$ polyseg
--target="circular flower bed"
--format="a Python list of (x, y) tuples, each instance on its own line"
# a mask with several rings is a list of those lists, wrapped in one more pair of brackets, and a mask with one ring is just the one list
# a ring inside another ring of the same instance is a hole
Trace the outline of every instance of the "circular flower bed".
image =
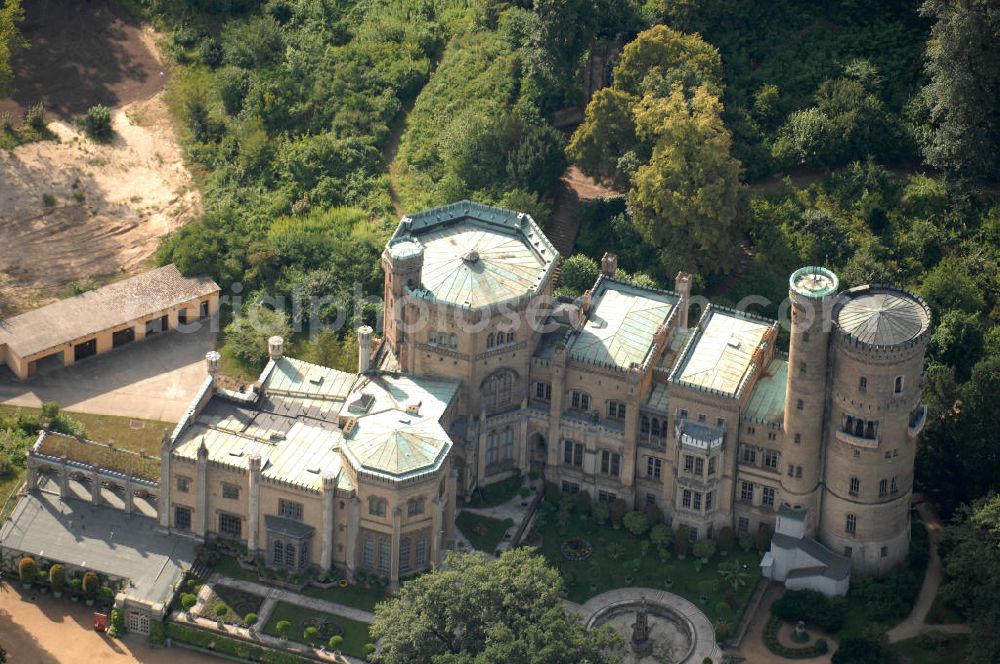
[(327, 640), (333, 636), (342, 636), (344, 632), (343, 627), (332, 620), (326, 619), (313, 618), (304, 621), (305, 627), (315, 627), (319, 635), (323, 640)]
[(560, 549), (563, 556), (570, 561), (584, 561), (591, 557), (593, 550), (592, 544), (588, 540), (578, 537), (574, 537), (566, 540), (560, 545)]

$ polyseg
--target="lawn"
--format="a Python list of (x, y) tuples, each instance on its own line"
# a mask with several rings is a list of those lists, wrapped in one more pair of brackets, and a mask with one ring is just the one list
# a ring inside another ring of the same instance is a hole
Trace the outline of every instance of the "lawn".
[(967, 661), (968, 655), (969, 637), (965, 635), (949, 635), (930, 633), (890, 645), (888, 649), (895, 654), (906, 657), (910, 664), (939, 664), (943, 662), (962, 662)]
[(476, 488), (467, 506), (474, 508), (494, 507), (505, 503), (513, 498), (518, 492), (522, 486), (524, 479), (522, 475), (518, 474), (507, 479), (491, 484)]
[[(624, 529), (616, 530), (612, 526), (598, 524), (594, 518), (573, 516), (562, 534), (553, 517), (546, 518), (536, 531), (543, 537), (540, 551), (552, 565), (561, 571), (569, 600), (580, 603), (598, 594), (620, 587), (644, 587), (669, 590), (697, 604), (714, 623), (722, 619), (733, 626), (738, 622), (761, 576), (759, 568), (760, 555), (756, 551), (746, 552), (738, 549), (727, 556), (717, 555), (704, 565), (690, 554), (684, 561), (672, 555), (664, 562), (650, 545), (643, 556), (643, 542), (648, 543), (648, 538), (634, 536)], [(572, 537), (583, 538), (591, 544), (593, 553), (588, 560), (570, 561), (562, 553), (560, 544)], [(732, 565), (733, 560), (746, 567), (746, 583), (736, 591), (720, 578), (719, 565)]]
[(489, 553), (493, 553), (502, 539), (505, 532), (513, 523), (511, 519), (501, 520), (476, 514), (466, 511), (461, 511), (456, 518), (456, 526), (469, 541), (475, 549)]
[(302, 591), (303, 595), (367, 611), (373, 612), (376, 604), (384, 600), (387, 596), (383, 590), (379, 589), (367, 588), (362, 584), (352, 583), (343, 589), (337, 586), (328, 589), (324, 589), (309, 585)]
[(235, 557), (224, 555), (220, 555), (214, 567), (214, 571), (224, 576), (236, 579), (256, 582), (260, 582), (257, 572), (254, 570), (247, 570), (240, 566)]
[[(79, 422), (84, 426), (86, 438), (98, 442), (114, 441), (116, 447), (135, 451), (142, 451), (158, 457), (164, 428), (171, 432), (176, 424), (158, 421), (116, 416), (87, 414), (64, 411), (66, 415)], [(8, 417), (15, 416), (19, 413), (25, 416), (32, 417), (40, 417), (41, 409), (7, 405), (0, 405), (0, 417)]]
[[(307, 608), (286, 602), (278, 602), (268, 622), (263, 629), (263, 633), (275, 636), (280, 636), (276, 625), (283, 620), (292, 624), (288, 634), (288, 639), (317, 647), (326, 644), (330, 637), (338, 633), (344, 638), (340, 651), (355, 657), (362, 657), (364, 645), (370, 642), (367, 624), (337, 615), (316, 612)], [(319, 627), (321, 637), (313, 642), (306, 641), (303, 631), (310, 626)]]
[(209, 618), (220, 618), (227, 622), (242, 622), (244, 617), (249, 613), (258, 613), (264, 598), (259, 595), (242, 591), (238, 589), (223, 585), (214, 585), (212, 589), (212, 593), (206, 609), (203, 615)]

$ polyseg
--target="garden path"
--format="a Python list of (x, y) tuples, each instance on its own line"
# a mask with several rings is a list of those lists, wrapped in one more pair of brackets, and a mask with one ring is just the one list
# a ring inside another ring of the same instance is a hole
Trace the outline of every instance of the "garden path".
[(836, 642), (831, 638), (826, 638), (831, 650), (827, 654), (807, 659), (789, 659), (781, 657), (771, 652), (764, 643), (764, 632), (770, 616), (770, 605), (784, 593), (784, 587), (780, 584), (770, 584), (760, 604), (740, 645), (739, 650), (745, 664), (774, 664), (784, 662), (804, 662), (808, 664), (828, 664), (837, 648)]
[[(344, 605), (316, 598), (306, 596), (290, 590), (275, 588), (251, 581), (238, 579), (215, 573), (209, 578), (208, 585), (215, 584), (226, 585), (247, 592), (257, 594), (277, 602), (286, 602), (308, 608), (318, 612), (329, 613), (365, 623), (371, 623), (375, 617), (373, 613)], [(263, 623), (263, 613), (260, 619)]]
[(921, 502), (915, 506), (928, 532), (930, 556), (927, 569), (919, 595), (909, 616), (902, 622), (887, 632), (889, 642), (894, 643), (915, 637), (922, 634), (933, 631), (955, 634), (970, 633), (969, 625), (928, 625), (926, 619), (940, 588), (944, 575), (943, 566), (938, 550), (942, 527), (940, 519), (930, 504), (926, 502)]

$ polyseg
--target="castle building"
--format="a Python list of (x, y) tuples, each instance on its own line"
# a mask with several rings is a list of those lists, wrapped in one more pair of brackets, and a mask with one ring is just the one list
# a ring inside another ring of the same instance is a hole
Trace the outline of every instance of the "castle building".
[[(791, 331), (788, 355), (778, 350), (779, 322), (710, 303), (691, 321), (691, 278), (678, 273), (673, 292), (642, 287), (617, 278), (617, 257), (605, 254), (596, 283), (575, 302), (552, 296), (559, 254), (530, 216), (465, 201), (404, 217), (383, 252), (385, 310), (381, 339), (360, 327), (357, 373), (341, 372), (286, 357), (281, 337), (269, 341), (269, 360), (258, 381), (241, 393), (217, 385), (218, 353), (207, 356), (208, 376), (184, 418), (163, 441), (157, 474), (149, 471), (150, 460), (103, 456), (86, 463), (68, 458), (86, 443), (43, 434), (28, 456), (29, 490), (46, 471), (59, 476), (64, 496), (70, 473), (91, 473), (93, 486), (124, 481), (130, 511), (134, 486), (155, 497), (158, 531), (192, 539), (235, 541), (264, 564), (296, 573), (311, 568), (377, 573), (396, 587), (401, 579), (437, 564), (454, 540), (455, 506), (480, 488), (534, 470), (569, 494), (586, 491), (597, 502), (624, 501), (635, 510), (656, 504), (672, 527), (687, 526), (690, 539), (713, 538), (726, 526), (743, 535), (778, 526), (762, 565), (766, 575), (794, 587), (816, 587), (831, 594), (845, 592), (850, 572), (883, 575), (908, 553), (915, 441), (927, 415), (920, 403), (923, 357), (930, 326), (930, 311), (918, 297), (890, 285), (867, 285), (840, 292), (837, 276), (822, 267), (804, 267), (790, 276)], [(30, 541), (0, 542), (12, 551), (30, 551)]]

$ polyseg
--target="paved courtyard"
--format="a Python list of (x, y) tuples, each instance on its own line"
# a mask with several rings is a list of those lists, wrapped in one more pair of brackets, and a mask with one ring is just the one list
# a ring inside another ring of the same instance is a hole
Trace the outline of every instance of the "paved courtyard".
[(24, 552), (107, 574), (130, 579), (134, 585), (128, 589), (128, 595), (152, 604), (170, 596), (172, 585), (182, 578), (182, 568), (191, 566), (195, 558), (195, 541), (177, 536), (167, 536), (157, 532), (156, 520), (143, 516), (129, 516), (123, 512), (106, 506), (96, 507), (75, 499), (61, 501), (57, 495), (41, 492), (22, 497), (7, 521), (0, 528), (0, 548)]
[(204, 355), (215, 348), (216, 335), (208, 324), (198, 331), (190, 333), (171, 332), (62, 368), (52, 370), (23, 381), (17, 381), (6, 367), (0, 368), (0, 403), (36, 407), (47, 401), (57, 401), (64, 410), (106, 415), (114, 415), (173, 422), (179, 421), (190, 405), (190, 401), (205, 378)]

